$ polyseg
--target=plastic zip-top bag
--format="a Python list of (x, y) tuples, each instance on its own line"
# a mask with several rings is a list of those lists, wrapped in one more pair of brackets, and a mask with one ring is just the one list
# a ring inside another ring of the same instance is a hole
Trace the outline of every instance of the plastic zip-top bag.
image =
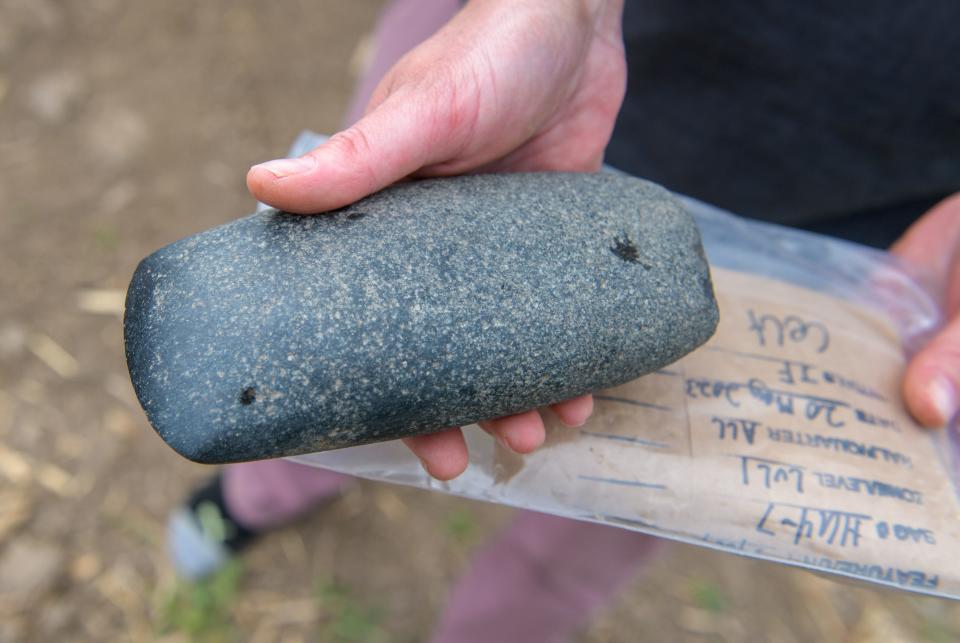
[[(567, 429), (548, 416), (545, 447), (525, 457), (506, 450), (477, 427), (466, 427), (471, 464), (463, 475), (447, 483), (432, 479), (401, 443), (388, 442), (300, 456), (295, 461), (366, 478), (409, 485), (619, 527), (730, 552), (931, 595), (960, 599), (960, 532), (953, 432), (922, 430), (907, 413), (899, 393), (907, 355), (940, 325), (937, 305), (903, 265), (887, 253), (819, 235), (742, 219), (691, 199), (682, 199), (700, 227), (721, 312), (718, 333), (705, 345), (669, 367), (616, 388), (597, 392), (594, 416), (581, 429)], [(322, 136), (304, 131), (289, 153), (297, 156), (324, 141)]]

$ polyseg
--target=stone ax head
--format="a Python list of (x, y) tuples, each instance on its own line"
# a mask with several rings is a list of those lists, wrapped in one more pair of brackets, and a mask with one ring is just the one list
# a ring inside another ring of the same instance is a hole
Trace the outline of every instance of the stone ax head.
[(192, 461), (221, 463), (287, 456), (421, 434), (526, 410), (625, 382), (669, 364), (705, 342), (715, 330), (719, 315), (695, 222), (666, 190), (645, 181), (620, 175), (548, 173), (464, 176), (399, 184), (337, 211), (309, 217), (270, 211), (240, 219), (164, 247), (140, 262), (128, 290), (124, 323), (127, 362), (136, 393), (153, 427), (172, 448)]

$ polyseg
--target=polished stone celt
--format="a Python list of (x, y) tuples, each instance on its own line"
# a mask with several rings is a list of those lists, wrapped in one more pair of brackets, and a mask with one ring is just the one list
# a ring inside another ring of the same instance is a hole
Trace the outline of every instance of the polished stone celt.
[(249, 216), (171, 244), (142, 260), (129, 287), (124, 324), (127, 361), (136, 393), (157, 433), (177, 452), (197, 462), (220, 463), (293, 455), (409, 436), (522, 411), (625, 382), (667, 365), (709, 339), (719, 319), (707, 265), (694, 221), (666, 190), (645, 181), (620, 175), (551, 173), (470, 176), (403, 183), (340, 210), (312, 217), (270, 211)]

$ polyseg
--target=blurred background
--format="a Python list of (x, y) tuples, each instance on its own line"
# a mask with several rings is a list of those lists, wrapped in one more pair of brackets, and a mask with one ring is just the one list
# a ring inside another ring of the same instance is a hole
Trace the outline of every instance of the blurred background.
[[(126, 3), (116, 0), (0, 0), (0, 641), (424, 641), (469, 553), (510, 516), (504, 508), (381, 484), (361, 483), (318, 514), (263, 541), (240, 562), (198, 586), (177, 582), (165, 559), (165, 516), (210, 469), (181, 460), (153, 434), (135, 400), (123, 362), (121, 318), (125, 287), (139, 259), (166, 243), (253, 211), (243, 178), (250, 164), (280, 155), (303, 127), (326, 133), (337, 130), (353, 85), (369, 56), (369, 37), (381, 4), (379, 0), (226, 1)], [(585, 642), (626, 641), (955, 641), (960, 637), (960, 605), (832, 582), (811, 574), (676, 544), (579, 638)]]

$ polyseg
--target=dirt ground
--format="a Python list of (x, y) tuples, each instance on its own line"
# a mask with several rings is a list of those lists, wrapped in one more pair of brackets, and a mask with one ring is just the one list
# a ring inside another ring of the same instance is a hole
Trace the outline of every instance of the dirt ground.
[[(368, 0), (152, 2), (0, 0), (0, 641), (424, 641), (470, 551), (510, 516), (507, 509), (416, 491), (363, 482), (319, 514), (268, 539), (210, 583), (192, 586), (177, 582), (164, 557), (164, 524), (167, 513), (209, 469), (185, 462), (164, 446), (148, 427), (130, 388), (122, 353), (120, 318), (123, 292), (138, 259), (164, 244), (253, 210), (242, 181), (249, 164), (279, 155), (302, 127), (331, 132), (339, 125), (380, 1)], [(947, 602), (839, 584), (803, 572), (675, 545), (579, 638), (585, 641), (953, 641), (960, 637), (960, 609)]]

